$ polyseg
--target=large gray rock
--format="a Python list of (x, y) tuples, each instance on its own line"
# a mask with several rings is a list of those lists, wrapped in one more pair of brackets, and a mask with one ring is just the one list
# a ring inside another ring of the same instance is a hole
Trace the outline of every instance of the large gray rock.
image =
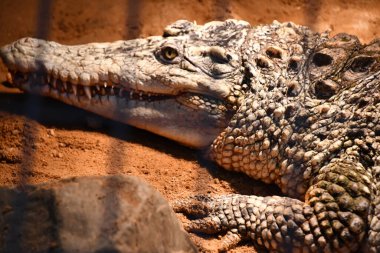
[(196, 252), (196, 249), (186, 234), (180, 227), (175, 215), (167, 203), (157, 191), (136, 177), (110, 176), (112, 177), (95, 177), (75, 178), (52, 183), (33, 186), (28, 186), (22, 190), (14, 189), (0, 188), (0, 252)]

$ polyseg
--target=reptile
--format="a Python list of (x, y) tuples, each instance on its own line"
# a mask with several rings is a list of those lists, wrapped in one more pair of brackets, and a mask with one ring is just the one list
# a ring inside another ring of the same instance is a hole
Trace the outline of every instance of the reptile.
[(24, 38), (0, 48), (0, 56), (8, 70), (6, 84), (25, 91), (51, 97), (106, 117), (150, 131), (196, 149), (202, 149), (209, 158), (224, 169), (245, 173), (252, 178), (279, 186), (284, 196), (269, 196), (265, 197), (237, 194), (220, 196), (198, 195), (174, 201), (172, 205), (175, 211), (184, 213), (189, 218), (184, 224), (185, 229), (190, 232), (220, 235), (219, 250), (227, 250), (234, 247), (243, 240), (251, 240), (258, 247), (273, 252), (380, 252), (380, 39), (364, 45), (354, 36), (342, 33), (331, 37), (328, 33), (315, 33), (306, 27), (290, 23), (280, 23), (276, 21), (269, 25), (252, 26), (245, 21), (231, 20), (210, 22), (202, 25), (180, 19), (164, 29), (163, 35), (125, 41), (68, 46), (33, 38)]

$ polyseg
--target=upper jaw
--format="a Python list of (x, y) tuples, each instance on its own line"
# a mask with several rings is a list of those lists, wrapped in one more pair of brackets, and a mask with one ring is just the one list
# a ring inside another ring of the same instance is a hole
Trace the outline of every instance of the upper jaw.
[[(229, 92), (227, 85), (214, 85), (209, 77), (200, 78), (196, 74), (190, 78), (186, 77), (186, 73), (175, 73), (176, 69), (168, 70), (169, 75), (173, 74), (173, 79), (165, 79), (154, 73), (154, 67), (151, 73), (141, 70), (149, 67), (155, 60), (152, 52), (157, 44), (162, 38), (157, 36), (146, 39), (139, 39), (128, 41), (118, 41), (111, 43), (94, 43), (78, 46), (64, 46), (54, 42), (49, 42), (37, 39), (24, 38), (0, 48), (0, 57), (8, 69), (7, 80), (11, 85), (27, 91), (48, 95), (52, 92), (67, 94), (73, 94), (79, 97), (90, 99), (95, 96), (109, 95), (126, 96), (132, 99), (148, 100), (157, 99), (191, 93), (212, 97), (218, 100), (225, 100)], [(140, 59), (149, 59), (143, 61)]]
[[(32, 85), (36, 86), (45, 84), (49, 84), (50, 88), (56, 89), (61, 92), (76, 93), (82, 90), (89, 98), (96, 93), (103, 93), (108, 90), (122, 93), (124, 89), (132, 92), (137, 85), (131, 82), (138, 80), (133, 78), (127, 78), (132, 75), (123, 75), (122, 70), (124, 62), (122, 58), (123, 57), (133, 57), (134, 52), (129, 49), (134, 47), (141, 40), (123, 41), (118, 41), (111, 43), (93, 43), (85, 45), (75, 46), (64, 46), (54, 42), (49, 42), (41, 40), (29, 38), (24, 38), (5, 46), (0, 49), (0, 56), (8, 69), (7, 80), (12, 84), (17, 87), (28, 90), (28, 86)], [(156, 90), (162, 90), (162, 93), (168, 93), (164, 87), (155, 86)], [(116, 52), (124, 48), (124, 52)], [(149, 93), (158, 93), (153, 90)], [(118, 54), (122, 57), (116, 57)]]

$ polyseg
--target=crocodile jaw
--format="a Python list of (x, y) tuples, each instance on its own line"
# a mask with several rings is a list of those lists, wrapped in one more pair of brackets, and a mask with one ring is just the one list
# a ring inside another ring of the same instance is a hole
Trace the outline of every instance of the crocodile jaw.
[(149, 101), (116, 96), (101, 97), (97, 97), (90, 99), (82, 97), (80, 99), (72, 94), (64, 94), (54, 91), (50, 91), (48, 96), (83, 109), (90, 111), (108, 118), (128, 124), (154, 133), (176, 141), (187, 146), (195, 148), (202, 148), (208, 146), (225, 127), (226, 118), (217, 114), (212, 115), (207, 111), (195, 110), (178, 102), (176, 98), (169, 98)]
[[(194, 148), (203, 148), (211, 144), (216, 137), (226, 126), (231, 115), (225, 100), (229, 92), (228, 82), (224, 79), (216, 80), (205, 75), (200, 77), (198, 72), (194, 71), (189, 73), (179, 69), (157, 65), (157, 61), (153, 56), (154, 51), (162, 37), (150, 37), (152, 38), (108, 43), (95, 43), (78, 46), (64, 46), (57, 43), (28, 38), (22, 39), (0, 49), (0, 56), (9, 70), (8, 81), (22, 90), (54, 98), (64, 102), (121, 122), (150, 131)], [(161, 75), (154, 71), (161, 67), (160, 73), (170, 74), (169, 76)]]

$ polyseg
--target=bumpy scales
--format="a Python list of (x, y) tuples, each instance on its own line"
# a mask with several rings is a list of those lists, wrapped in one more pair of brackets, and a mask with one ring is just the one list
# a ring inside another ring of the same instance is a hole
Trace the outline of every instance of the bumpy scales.
[(23, 90), (53, 97), (63, 101), (170, 138), (189, 146), (205, 149), (210, 158), (225, 169), (239, 171), (264, 182), (277, 184), (287, 197), (274, 196), (268, 197), (233, 195), (215, 197), (199, 196), (173, 202), (174, 210), (198, 217), (184, 225), (188, 231), (225, 234), (220, 241), (220, 250), (229, 249), (244, 239), (252, 239), (256, 244), (273, 252), (354, 252), (359, 251), (380, 252), (380, 39), (363, 46), (354, 35), (339, 34), (331, 38), (326, 34), (313, 33), (308, 28), (288, 23), (252, 27), (244, 21), (228, 20), (224, 22), (213, 22), (200, 26), (184, 21), (178, 21), (166, 28), (162, 37), (75, 46), (66, 46), (34, 39), (22, 39), (2, 48), (0, 54), (9, 71), (7, 82)]

